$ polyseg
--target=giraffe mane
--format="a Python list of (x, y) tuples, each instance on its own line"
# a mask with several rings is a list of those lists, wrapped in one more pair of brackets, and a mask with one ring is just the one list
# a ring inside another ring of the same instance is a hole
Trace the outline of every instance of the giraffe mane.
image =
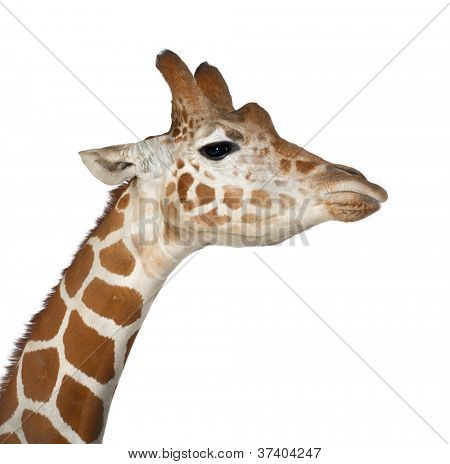
[(72, 264), (79, 251), (82, 249), (91, 236), (114, 206), (124, 191), (130, 185), (131, 179), (123, 183), (109, 192), (109, 197), (103, 212), (97, 219), (95, 224), (88, 232), (76, 250), (69, 265), (61, 271), (61, 276), (58, 281), (44, 299), (42, 303), (42, 308), (32, 316), (28, 323), (26, 323), (23, 335), (15, 342), (13, 350), (8, 359), (8, 363), (5, 367), (6, 371), (0, 381), (0, 402), (6, 393), (7, 386), (15, 373), (14, 371), (33, 330), (38, 323), (44, 310), (48, 305), (51, 298), (55, 293), (59, 286), (66, 271)]

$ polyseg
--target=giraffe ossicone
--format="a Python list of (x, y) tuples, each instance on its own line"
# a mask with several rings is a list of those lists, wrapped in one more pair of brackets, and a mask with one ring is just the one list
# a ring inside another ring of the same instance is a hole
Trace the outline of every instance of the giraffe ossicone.
[(102, 441), (110, 404), (131, 348), (149, 308), (170, 272), (190, 253), (210, 244), (237, 246), (275, 244), (327, 220), (356, 221), (374, 213), (387, 198), (386, 191), (370, 182), (356, 169), (329, 162), (281, 138), (277, 133), (267, 112), (253, 102), (235, 110), (226, 82), (218, 70), (205, 62), (198, 67), (194, 75), (175, 53), (167, 50), (158, 55), (156, 64), (169, 85), (172, 95), (172, 123), (169, 132), (139, 142), (80, 152), (81, 158), (92, 174), (105, 183), (120, 185), (113, 193), (104, 216), (85, 241), (59, 283), (47, 299), (42, 310), (33, 318), (13, 357), (0, 394), (0, 443), (97, 443)]

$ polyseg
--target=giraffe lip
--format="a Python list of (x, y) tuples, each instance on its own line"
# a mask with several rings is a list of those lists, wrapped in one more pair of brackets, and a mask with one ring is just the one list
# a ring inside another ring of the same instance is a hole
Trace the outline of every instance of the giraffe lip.
[(334, 189), (325, 193), (325, 197), (327, 201), (332, 200), (332, 202), (348, 201), (351, 196), (356, 196), (361, 200), (368, 203), (383, 203), (387, 200), (388, 196), (387, 192), (381, 187), (366, 180), (361, 178), (362, 179), (354, 179), (346, 180), (336, 185)]
[(375, 197), (375, 195), (358, 192), (351, 190), (340, 190), (342, 191), (330, 192), (324, 195), (324, 205), (334, 219), (344, 222), (353, 222), (363, 219), (379, 210), (381, 206), (381, 201), (384, 201), (385, 197), (379, 194)]
[(352, 203), (356, 203), (356, 201), (361, 202), (379, 207), (382, 202), (377, 198), (372, 197), (374, 196), (364, 194), (359, 192), (352, 191), (346, 190), (348, 191), (341, 191), (326, 193), (324, 197), (327, 203), (347, 205), (351, 205)]

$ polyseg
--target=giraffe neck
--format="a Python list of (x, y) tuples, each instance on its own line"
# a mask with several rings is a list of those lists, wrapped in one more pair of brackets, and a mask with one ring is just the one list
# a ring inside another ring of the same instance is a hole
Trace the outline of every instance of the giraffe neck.
[[(143, 199), (134, 182), (117, 193), (117, 200), (101, 223), (88, 238), (41, 311), (32, 323), (23, 348), (13, 363), (0, 400), (0, 442), (56, 443), (89, 443), (101, 441), (112, 399), (133, 342), (155, 297), (168, 275), (185, 256), (196, 247), (185, 247), (167, 239), (170, 233), (164, 223), (159, 200), (162, 187), (156, 181)], [(140, 217), (153, 218), (149, 223), (141, 223)]]

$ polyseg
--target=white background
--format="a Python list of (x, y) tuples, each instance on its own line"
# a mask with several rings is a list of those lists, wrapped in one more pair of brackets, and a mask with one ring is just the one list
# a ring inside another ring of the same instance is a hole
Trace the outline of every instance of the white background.
[[(256, 452), (257, 447), (323, 447), (320, 462), (441, 462), (447, 449), (442, 439), (415, 414), (248, 249), (209, 248), (199, 253), (160, 293), (138, 337), (114, 399), (104, 440), (105, 446), (92, 457), (126, 463), (126, 449), (192, 448), (239, 449)], [(326, 159), (358, 168), (389, 192), (389, 201), (376, 215), (356, 224), (326, 223), (306, 233), (307, 241), (255, 250), (443, 437), (450, 441), (449, 300), (449, 144), (448, 53), (449, 7), (340, 114), (307, 148)], [(268, 109), (281, 136), (302, 145), (399, 51), (443, 6), (441, 2), (374, 3), (348, 2), (211, 2), (9, 1), (4, 3), (140, 138), (166, 131), (170, 123), (170, 92), (153, 63), (157, 53), (166, 47), (178, 52), (193, 70), (204, 59), (220, 67), (227, 80), (237, 107), (254, 100)], [(103, 209), (108, 189), (88, 173), (77, 156), (77, 151), (136, 139), (6, 11), (0, 7), (0, 112), (2, 179), (0, 360), (4, 365), (14, 342), (71, 257), (81, 239)], [(77, 446), (71, 454), (46, 447), (46, 455), (75, 462), (87, 453)]]

